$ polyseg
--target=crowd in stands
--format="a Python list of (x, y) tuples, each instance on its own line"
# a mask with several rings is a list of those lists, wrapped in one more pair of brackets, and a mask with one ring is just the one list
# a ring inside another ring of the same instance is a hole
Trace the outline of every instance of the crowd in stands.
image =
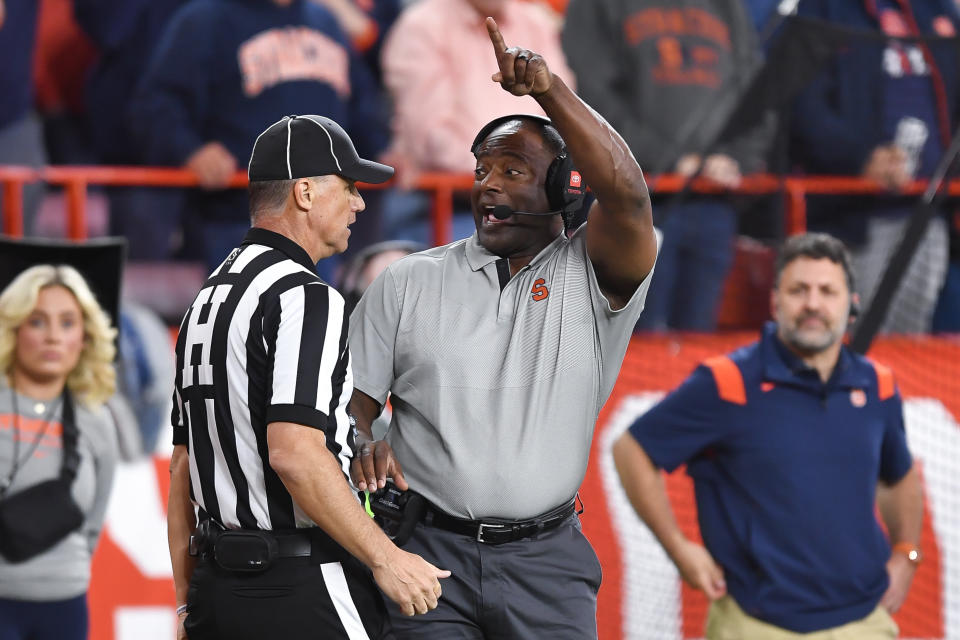
[[(896, 193), (914, 178), (930, 178), (958, 123), (960, 79), (956, 53), (960, 11), (955, 0), (800, 0), (798, 14), (857, 29), (860, 40), (829, 60), (797, 94), (787, 112), (770, 112), (736, 131), (727, 126), (775, 40), (785, 33), (773, 0), (133, 0), (0, 0), (0, 165), (90, 164), (188, 167), (198, 175), (201, 189), (113, 188), (90, 195), (101, 203), (110, 233), (127, 237), (131, 262), (187, 261), (210, 266), (239, 241), (248, 224), (244, 193), (225, 187), (235, 171), (244, 169), (257, 132), (286, 114), (319, 113), (344, 124), (362, 156), (378, 158), (398, 168), (392, 189), (365, 193), (368, 210), (355, 223), (351, 253), (380, 241), (429, 242), (429, 198), (415, 186), (423, 172), (473, 172), (470, 141), (485, 121), (516, 109), (515, 101), (492, 82), (483, 16), (495, 15), (505, 37), (543, 53), (556, 73), (622, 133), (649, 177), (662, 173), (700, 176), (732, 190), (751, 172), (864, 176), (888, 189), (884, 196), (810, 198), (809, 227), (837, 234), (852, 247), (864, 298), (869, 302), (917, 199)], [(778, 199), (712, 194), (657, 195), (655, 218), (665, 237), (640, 330), (712, 330), (741, 235), (777, 242), (783, 234)], [(948, 200), (929, 225), (883, 328), (890, 331), (956, 330), (960, 325), (960, 264)], [(42, 234), (43, 186), (34, 182), (24, 191), (26, 234)], [(465, 237), (474, 231), (466, 193), (454, 197), (454, 238)], [(344, 265), (330, 259), (317, 267), (322, 276), (333, 281)]]
[[(763, 170), (773, 131), (772, 123), (760, 122), (737, 138), (716, 139), (730, 112), (722, 103), (734, 101), (760, 64), (760, 49), (754, 24), (746, 4), (721, 0), (697, 3), (700, 14), (681, 30), (669, 26), (673, 15), (687, 15), (670, 0), (597, 1), (571, 0), (563, 36), (564, 49), (578, 78), (580, 96), (608, 119), (625, 138), (645, 172), (701, 173), (722, 185), (736, 188), (743, 174)], [(652, 286), (640, 322), (642, 328), (705, 330), (713, 328), (724, 281), (732, 263), (738, 216), (733, 202), (719, 195), (704, 195), (655, 206), (655, 222), (665, 236), (657, 261), (657, 288)], [(624, 42), (609, 36), (626, 29)], [(645, 40), (655, 40), (655, 46), (644, 46)], [(703, 123), (691, 131), (689, 122)]]

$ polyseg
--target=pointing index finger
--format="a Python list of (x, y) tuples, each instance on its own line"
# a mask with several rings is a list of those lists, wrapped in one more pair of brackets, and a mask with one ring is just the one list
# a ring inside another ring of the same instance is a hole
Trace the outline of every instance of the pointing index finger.
[(495, 52), (498, 56), (507, 49), (504, 39), (495, 20), (491, 17), (487, 17), (485, 22), (491, 42), (492, 42)]

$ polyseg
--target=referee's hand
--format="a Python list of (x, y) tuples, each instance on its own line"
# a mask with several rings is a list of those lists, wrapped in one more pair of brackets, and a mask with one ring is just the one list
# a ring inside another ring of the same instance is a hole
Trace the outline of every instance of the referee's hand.
[(178, 617), (177, 627), (176, 640), (189, 640), (185, 629), (184, 622), (186, 617), (186, 613)]
[(385, 564), (373, 567), (373, 577), (382, 592), (398, 605), (403, 614), (409, 616), (426, 613), (436, 608), (442, 592), (440, 579), (451, 576), (451, 571), (439, 569), (419, 556), (395, 547)]
[(517, 96), (529, 95), (537, 96), (549, 90), (553, 82), (553, 75), (543, 57), (535, 52), (517, 47), (508, 48), (496, 22), (492, 17), (486, 17), (486, 26), (497, 60), (499, 71), (492, 76), (492, 80), (499, 83), (503, 89)]

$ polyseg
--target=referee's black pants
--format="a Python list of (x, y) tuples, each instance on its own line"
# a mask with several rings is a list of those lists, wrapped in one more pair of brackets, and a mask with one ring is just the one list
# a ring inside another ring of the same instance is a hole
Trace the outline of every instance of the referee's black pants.
[(395, 640), (383, 600), (367, 568), (351, 556), (334, 560), (321, 558), (316, 553), (311, 557), (277, 558), (266, 571), (258, 573), (228, 571), (218, 566), (212, 558), (200, 557), (190, 582), (187, 600), (188, 610), (185, 627), (189, 640), (259, 640), (279, 638), (302, 639)]

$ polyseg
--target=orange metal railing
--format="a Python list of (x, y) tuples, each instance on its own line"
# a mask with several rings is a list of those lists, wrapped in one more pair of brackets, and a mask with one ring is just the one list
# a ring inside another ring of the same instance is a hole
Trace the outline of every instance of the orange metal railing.
[[(88, 186), (149, 186), (194, 187), (199, 186), (196, 176), (189, 170), (174, 168), (89, 166), (50, 166), (39, 169), (18, 166), (0, 165), (3, 209), (3, 233), (13, 236), (23, 236), (23, 201), (22, 192), (24, 184), (39, 181), (62, 187), (66, 194), (67, 237), (78, 240), (86, 238), (86, 195)], [(858, 177), (814, 176), (777, 176), (763, 174), (746, 176), (738, 189), (730, 191), (706, 179), (698, 178), (691, 183), (691, 190), (700, 193), (732, 193), (752, 195), (779, 194), (784, 198), (785, 228), (789, 234), (800, 233), (806, 229), (806, 196), (811, 195), (838, 194), (881, 194), (885, 192), (877, 183)], [(469, 190), (474, 182), (471, 174), (430, 173), (421, 175), (416, 187), (430, 193), (432, 202), (433, 242), (438, 245), (448, 242), (451, 237), (454, 193)], [(685, 178), (671, 174), (648, 176), (651, 191), (658, 193), (674, 193), (683, 188)], [(926, 186), (926, 181), (915, 181), (900, 193), (918, 196)], [(239, 172), (232, 179), (229, 186), (235, 188), (247, 186), (246, 174)], [(948, 187), (949, 196), (960, 196), (960, 180), (954, 180)], [(387, 185), (361, 185), (361, 189), (380, 189)]]

